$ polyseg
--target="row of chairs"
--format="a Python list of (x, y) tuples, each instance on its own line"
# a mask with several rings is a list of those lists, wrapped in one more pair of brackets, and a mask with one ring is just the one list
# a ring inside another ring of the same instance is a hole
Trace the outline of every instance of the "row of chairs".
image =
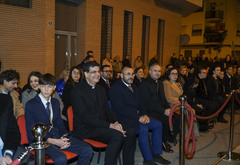
[[(27, 136), (26, 125), (25, 116), (23, 115), (21, 115), (18, 119), (17, 121), (18, 123), (21, 135), (21, 144), (24, 145), (29, 144), (29, 142)], [(90, 139), (84, 139), (85, 142), (90, 144), (93, 148), (94, 150), (98, 151), (98, 155), (97, 164), (99, 164), (101, 155), (101, 151), (105, 150), (107, 146), (107, 144), (97, 141)], [(68, 109), (68, 115), (69, 127), (71, 133), (73, 130), (73, 111), (71, 105)], [(75, 159), (79, 156), (74, 153), (64, 150), (61, 151), (66, 155), (68, 161), (70, 162)], [(45, 162), (48, 164), (54, 164), (54, 161), (50, 158), (46, 156), (45, 158)], [(34, 154), (34, 151), (30, 152), (33, 154)]]

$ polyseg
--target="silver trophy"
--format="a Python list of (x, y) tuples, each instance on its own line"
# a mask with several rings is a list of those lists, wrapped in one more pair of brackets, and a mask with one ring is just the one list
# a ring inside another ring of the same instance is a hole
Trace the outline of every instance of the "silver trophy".
[(37, 123), (33, 125), (31, 131), (32, 135), (36, 138), (37, 141), (31, 144), (31, 146), (35, 151), (35, 165), (45, 165), (45, 147), (46, 149), (49, 145), (49, 143), (43, 141), (43, 137), (46, 135), (47, 131), (47, 126), (45, 124), (41, 123)]

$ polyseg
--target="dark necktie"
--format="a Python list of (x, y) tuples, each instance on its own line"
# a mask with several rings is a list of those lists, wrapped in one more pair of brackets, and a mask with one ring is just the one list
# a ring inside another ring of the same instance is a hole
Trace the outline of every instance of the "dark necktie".
[(49, 116), (50, 114), (50, 102), (47, 102), (46, 105), (46, 110)]
[(110, 83), (108, 79), (107, 81), (106, 81), (109, 88), (110, 88)]
[[(47, 102), (46, 105), (46, 110), (49, 116), (49, 118), (51, 125), (53, 125), (52, 119), (51, 116), (50, 106), (50, 102)], [(52, 130), (52, 126), (51, 127)]]
[(129, 86), (128, 86), (132, 93), (134, 92), (132, 87), (131, 86), (130, 84)]
[(216, 93), (218, 93), (219, 83), (218, 84), (218, 79), (215, 79), (216, 83)]

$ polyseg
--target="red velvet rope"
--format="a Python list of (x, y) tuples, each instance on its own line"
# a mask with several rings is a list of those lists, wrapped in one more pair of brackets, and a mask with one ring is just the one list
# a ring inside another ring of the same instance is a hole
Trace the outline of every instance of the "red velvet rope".
[(240, 101), (238, 97), (237, 93), (235, 93), (235, 99), (238, 103), (239, 105), (240, 103)]
[(212, 118), (221, 112), (224, 107), (226, 106), (232, 95), (232, 92), (228, 97), (224, 103), (219, 109), (218, 111), (217, 111), (213, 114), (209, 116), (201, 116), (195, 115), (196, 118), (204, 120), (211, 119)]
[[(192, 109), (190, 105), (186, 103), (184, 105), (188, 107), (188, 109), (187, 109), (190, 113), (188, 114), (186, 118), (187, 118), (187, 123), (188, 121), (189, 128), (185, 144), (185, 154), (189, 155), (189, 156), (193, 154), (195, 150), (196, 146), (196, 142), (194, 133), (193, 128), (194, 118), (194, 114)], [(171, 108), (169, 118), (169, 122), (170, 130), (173, 131), (172, 120), (173, 113), (176, 108), (182, 104), (180, 102), (176, 104)], [(192, 145), (190, 153), (189, 151), (189, 146), (190, 138), (192, 135)]]

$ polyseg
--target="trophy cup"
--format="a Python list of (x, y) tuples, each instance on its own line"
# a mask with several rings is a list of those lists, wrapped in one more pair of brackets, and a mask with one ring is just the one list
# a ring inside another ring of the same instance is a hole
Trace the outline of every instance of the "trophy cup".
[(45, 124), (41, 123), (37, 123), (33, 125), (31, 131), (32, 135), (36, 138), (37, 141), (31, 144), (32, 147), (35, 151), (35, 165), (45, 165), (45, 147), (46, 149), (49, 145), (49, 143), (43, 141), (43, 137), (46, 135), (47, 131), (47, 126)]

